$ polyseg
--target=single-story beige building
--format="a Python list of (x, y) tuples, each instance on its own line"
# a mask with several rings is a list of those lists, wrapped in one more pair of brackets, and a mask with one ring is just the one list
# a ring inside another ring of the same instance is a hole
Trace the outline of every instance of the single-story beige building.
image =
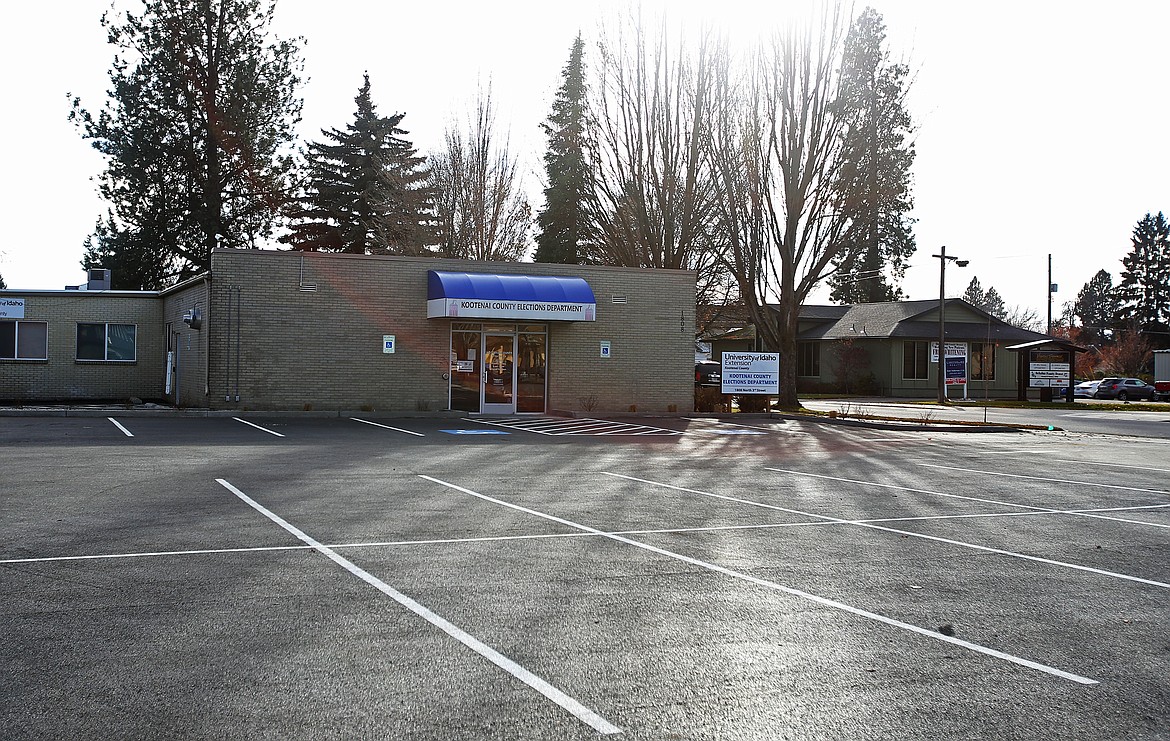
[(160, 292), (92, 290), (0, 291), (0, 401), (30, 402), (140, 399), (164, 401), (184, 407), (249, 410), (310, 410), (443, 411), (496, 414), (595, 411), (679, 412), (691, 409), (695, 300), (694, 272), (530, 263), (499, 263), (407, 257), (221, 249), (213, 252), (210, 273)]

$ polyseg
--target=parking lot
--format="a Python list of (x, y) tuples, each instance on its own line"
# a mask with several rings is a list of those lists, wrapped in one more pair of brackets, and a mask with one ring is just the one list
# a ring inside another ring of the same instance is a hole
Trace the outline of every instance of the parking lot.
[(1058, 432), (969, 433), (889, 431), (778, 420), (489, 418), (118, 418), (0, 418), (0, 629), (0, 726), (6, 739), (115, 738), (708, 739), (1170, 738), (1170, 546), (1170, 440)]

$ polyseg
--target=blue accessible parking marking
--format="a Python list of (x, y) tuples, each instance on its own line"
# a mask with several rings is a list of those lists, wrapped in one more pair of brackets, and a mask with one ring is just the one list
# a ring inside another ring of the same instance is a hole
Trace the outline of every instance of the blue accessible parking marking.
[(454, 435), (507, 435), (512, 433), (500, 430), (459, 429), (444, 429), (439, 431), (441, 432)]

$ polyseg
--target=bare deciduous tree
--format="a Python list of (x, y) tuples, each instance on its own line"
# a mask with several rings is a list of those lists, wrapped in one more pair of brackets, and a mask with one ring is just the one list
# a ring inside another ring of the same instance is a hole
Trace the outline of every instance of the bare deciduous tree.
[(445, 150), (431, 155), (432, 186), (436, 194), (436, 208), (441, 234), (440, 256), (479, 260), (506, 261), (520, 260), (528, 252), (531, 240), (532, 210), (523, 192), (517, 170), (517, 161), (512, 155), (506, 138), (501, 146), (495, 140), (493, 111), (490, 90), (480, 95), (474, 116), (469, 119), (466, 132), (454, 127), (447, 129)]
[(814, 287), (834, 272), (833, 261), (844, 247), (852, 215), (843, 205), (841, 170), (843, 161), (842, 130), (845, 123), (839, 101), (841, 47), (847, 23), (840, 5), (824, 10), (816, 22), (778, 32), (751, 55), (746, 73), (740, 72), (729, 57), (723, 57), (717, 77), (719, 103), (711, 149), (714, 173), (719, 182), (718, 214), (728, 246), (727, 260), (738, 284), (743, 303), (765, 347), (777, 349), (781, 355), (781, 406), (796, 407), (796, 334), (800, 307)]
[(706, 141), (710, 139), (711, 111), (712, 59), (721, 52), (711, 33), (701, 32), (694, 52), (685, 51), (681, 32), (677, 42), (670, 41), (667, 20), (660, 19), (655, 29), (648, 29), (637, 15), (619, 24), (599, 41), (591, 104), (595, 171), (595, 194), (589, 207), (597, 238), (588, 261), (622, 266), (696, 270), (700, 303), (724, 299), (729, 287), (715, 221), (716, 185), (704, 155)]

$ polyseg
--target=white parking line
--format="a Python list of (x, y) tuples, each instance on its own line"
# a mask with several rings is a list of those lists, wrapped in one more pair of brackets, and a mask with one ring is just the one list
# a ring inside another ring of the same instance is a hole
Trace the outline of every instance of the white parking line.
[(532, 420), (501, 420), (465, 418), (464, 421), (513, 429), (551, 436), (592, 436), (615, 435), (683, 435), (680, 431), (646, 425), (615, 422), (590, 418), (584, 418), (572, 420)]
[(219, 484), (234, 494), (244, 502), (294, 536), (354, 575), (480, 655), (566, 710), (601, 734), (614, 734), (622, 732), (619, 728), (552, 685), (507, 657), (501, 654), (416, 601), (394, 589), (384, 582), (311, 537), (267, 509), (225, 480), (215, 479)]
[(1085, 685), (1098, 684), (1095, 680), (937, 632), (932, 630), (899, 621), (895, 619), (754, 576), (617, 535), (611, 534), (565, 519), (478, 493), (466, 488), (428, 476), (419, 474), (421, 478), (471, 496), (579, 530), (591, 533), (685, 563), (793, 596), (946, 643)]
[[(1069, 459), (1045, 457), (1045, 462), (1055, 462), (1094, 466), (1115, 467), (1157, 472), (1170, 473), (1170, 469), (1135, 465), (1103, 462), (1078, 459)], [(1008, 455), (1034, 455), (1035, 453), (1031, 451), (1020, 451), (1016, 452), (1009, 452)]]
[(234, 420), (257, 429), (278, 437), (285, 437), (285, 435), (247, 421), (237, 417), (233, 417)]
[(106, 418), (112, 423), (128, 437), (134, 437), (133, 433), (132, 433), (125, 427), (112, 417)]
[[(796, 527), (831, 527), (837, 525), (910, 522), (917, 521), (1036, 516), (1051, 514), (1043, 511), (983, 513), (869, 519), (837, 522), (821, 520), (763, 524), (608, 531), (605, 535), (628, 535), (670, 534), (762, 530)], [(312, 549), (307, 545), (290, 546), (267, 546), (94, 554), (13, 558), (0, 558), (0, 565), (10, 564), (167, 557), (305, 550)], [(566, 538), (598, 537), (588, 532), (571, 532), (516, 535), (382, 541), (366, 541), (324, 544), (329, 548), (340, 550), (368, 548), (467, 544), (476, 543)], [(1068, 513), (1085, 512), (1121, 511), (1170, 508), (1169, 504), (1086, 510), (1075, 510)]]
[(425, 436), (424, 434), (408, 430), (390, 426), (358, 418), (349, 418), (354, 421), (373, 426), (403, 433), (416, 436)]
[(818, 519), (837, 524), (847, 524), (946, 544), (979, 551), (1071, 569), (1163, 588), (1170, 589), (1170, 583), (1157, 581), (1068, 562), (1061, 561), (915, 532), (875, 524), (871, 521), (849, 520), (778, 506), (741, 498), (728, 496), (630, 476), (626, 475), (602, 471), (605, 475), (683, 492), (692, 493), (708, 497), (796, 515)]
[(1170, 494), (1170, 491), (1081, 481), (1007, 473), (1003, 472), (980, 470), (935, 464), (917, 463), (919, 466), (977, 474), (1015, 478), (1047, 482), (1079, 485), (1139, 492), (1161, 494)]
[(763, 470), (854, 484), (877, 487), (963, 500), (1056, 514), (1067, 514), (1090, 518), (1163, 528), (1170, 528), (1170, 525), (1132, 520), (1091, 513), (1095, 510), (1062, 510), (993, 499), (982, 498), (882, 483), (844, 478), (789, 469), (766, 468)]

